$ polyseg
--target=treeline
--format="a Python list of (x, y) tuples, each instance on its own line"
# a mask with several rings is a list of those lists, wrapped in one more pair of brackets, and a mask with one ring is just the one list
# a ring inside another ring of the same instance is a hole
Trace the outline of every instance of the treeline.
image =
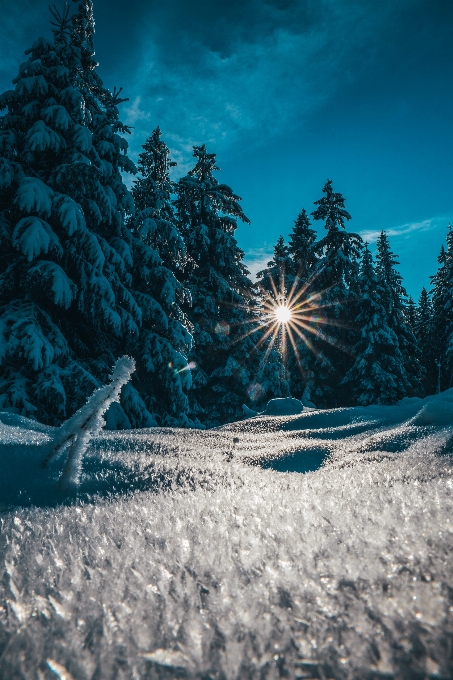
[(438, 273), (431, 277), (432, 289), (423, 288), (417, 305), (407, 293), (398, 269), (398, 256), (392, 252), (387, 234), (383, 230), (377, 240), (375, 262), (368, 246), (357, 234), (347, 233), (344, 222), (352, 218), (345, 209), (343, 195), (334, 192), (330, 179), (323, 188), (325, 197), (315, 202), (319, 207), (311, 213), (313, 219), (323, 221), (328, 234), (319, 240), (306, 211), (302, 210), (293, 227), (288, 245), (281, 236), (274, 247), (274, 257), (258, 275), (261, 289), (283, 295), (293, 312), (294, 321), (289, 323), (287, 347), (283, 357), (291, 394), (319, 407), (380, 404), (393, 404), (405, 397), (421, 397), (451, 388), (453, 379), (453, 231), (448, 225), (447, 248), (441, 247)]
[[(158, 127), (144, 144), (137, 169), (127, 154), (129, 128), (120, 121), (121, 90), (108, 91), (97, 73), (93, 41), (94, 25), (92, 1), (81, 0), (74, 15), (52, 9), (53, 41), (40, 37), (29, 50), (11, 89), (0, 96), (0, 109), (7, 112), (0, 118), (0, 407), (56, 426), (80, 407), (95, 387), (104, 383), (118, 355), (131, 354), (138, 365), (132, 382), (123, 388), (121, 405), (109, 409), (109, 428), (215, 425), (241, 418), (241, 403), (261, 404), (270, 398), (292, 394), (321, 407), (349, 404), (392, 403), (405, 396), (419, 396), (436, 390), (437, 359), (443, 363), (442, 390), (449, 386), (452, 372), (450, 342), (452, 243), (442, 252), (431, 298), (424, 290), (418, 308), (407, 296), (385, 233), (379, 239), (376, 266), (359, 236), (346, 231), (344, 222), (351, 218), (329, 180), (312, 216), (325, 224), (326, 235), (318, 241), (305, 210), (298, 216), (288, 246), (280, 238), (272, 261), (253, 284), (243, 263), (244, 254), (234, 236), (238, 220), (249, 223), (232, 188), (216, 180), (216, 157), (203, 146), (194, 147), (195, 167), (177, 182), (170, 180), (170, 169), (174, 164)], [(284, 300), (293, 295), (295, 324), (289, 324), (285, 346), (284, 333), (272, 334), (262, 312), (267, 293), (275, 296), (273, 285)], [(138, 174), (129, 192), (122, 173)]]

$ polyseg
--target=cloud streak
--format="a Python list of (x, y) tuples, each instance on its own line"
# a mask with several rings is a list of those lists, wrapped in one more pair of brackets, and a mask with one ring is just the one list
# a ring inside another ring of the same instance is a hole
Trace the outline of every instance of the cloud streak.
[[(419, 232), (436, 231), (440, 229), (444, 230), (448, 222), (448, 217), (444, 216), (437, 216), (422, 221), (403, 224), (396, 227), (386, 228), (383, 229), (389, 237), (403, 237), (407, 238), (415, 232)], [(376, 242), (382, 230), (364, 230), (359, 233), (363, 240), (371, 244)]]

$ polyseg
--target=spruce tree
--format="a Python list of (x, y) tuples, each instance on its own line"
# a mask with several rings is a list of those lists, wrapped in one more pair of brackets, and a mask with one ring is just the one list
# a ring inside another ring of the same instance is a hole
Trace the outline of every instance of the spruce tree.
[(410, 329), (415, 335), (415, 331), (417, 315), (417, 307), (412, 297), (413, 296), (409, 296), (406, 306), (406, 314), (405, 314), (408, 325)]
[[(435, 299), (433, 294), (433, 304), (435, 305), (433, 322), (440, 334), (438, 341), (439, 357), (441, 364), (441, 390), (447, 389), (453, 387), (453, 304), (452, 300), (453, 296), (453, 230), (449, 223), (447, 235), (447, 248), (441, 268), (439, 272), (439, 287), (436, 286)], [(443, 332), (442, 329), (442, 316), (443, 318)], [(443, 357), (441, 353), (444, 349)]]
[(393, 404), (405, 396), (409, 387), (403, 365), (403, 360), (395, 333), (388, 325), (385, 304), (386, 291), (378, 279), (373, 266), (372, 256), (366, 243), (358, 283), (360, 298), (359, 313), (355, 321), (360, 333), (359, 341), (354, 348), (355, 362), (342, 381), (342, 385), (349, 390), (356, 405), (365, 406), (373, 404)]
[(273, 374), (276, 378), (275, 385), (267, 391), (275, 396), (286, 396), (289, 392), (288, 375), (289, 347), (287, 326), (278, 323), (274, 315), (275, 309), (280, 306), (289, 304), (288, 296), (293, 292), (295, 278), (294, 273), (294, 264), (283, 236), (280, 235), (274, 248), (273, 258), (267, 263), (267, 267), (256, 274), (260, 297), (262, 314), (269, 319), (269, 330), (273, 327), (273, 331), (262, 344), (265, 351), (265, 356), (262, 372), (264, 369), (268, 378), (263, 381), (267, 383)]
[(352, 365), (351, 346), (357, 341), (351, 325), (355, 315), (355, 304), (357, 300), (356, 288), (358, 272), (358, 265), (362, 244), (360, 236), (346, 231), (344, 223), (352, 218), (345, 208), (343, 195), (333, 191), (331, 179), (327, 181), (323, 188), (324, 197), (314, 203), (319, 207), (312, 213), (314, 220), (323, 220), (327, 234), (315, 245), (314, 250), (318, 257), (314, 275), (315, 281), (313, 285), (316, 297), (313, 303), (313, 319), (310, 325), (313, 331), (312, 344), (315, 358), (310, 369), (310, 380), (307, 384), (306, 396), (318, 406), (328, 407), (342, 405), (346, 399), (345, 391), (339, 387), (342, 379)]
[(265, 342), (256, 350), (259, 335), (250, 331), (257, 326), (253, 285), (247, 276), (248, 272), (242, 261), (244, 255), (234, 236), (238, 220), (250, 224), (239, 203), (240, 199), (227, 185), (219, 183), (213, 173), (218, 170), (215, 154), (208, 153), (205, 145), (194, 147), (195, 167), (176, 184), (176, 205), (179, 229), (185, 240), (189, 257), (191, 261), (179, 278), (191, 292), (192, 304), (185, 309), (194, 330), (194, 347), (188, 359), (195, 364), (192, 389), (189, 393), (192, 412), (204, 425), (210, 426), (238, 419), (242, 414), (241, 405), (254, 393), (262, 401), (273, 396), (281, 396), (269, 390), (279, 389), (280, 381), (276, 375), (266, 375), (268, 366), (261, 363)]
[(301, 286), (310, 279), (315, 269), (317, 262), (314, 246), (316, 242), (317, 236), (316, 231), (311, 228), (311, 223), (305, 209), (302, 209), (295, 222), (289, 238), (289, 244), (288, 249), (292, 259), (294, 270)]
[(435, 385), (434, 393), (438, 387), (438, 364), (440, 364), (440, 390), (443, 391), (448, 388), (449, 382), (446, 367), (446, 360), (447, 340), (449, 320), (446, 316), (446, 307), (448, 296), (448, 274), (450, 255), (442, 244), (438, 258), (439, 267), (435, 275), (431, 277), (432, 291), (432, 350), (435, 363), (435, 366), (431, 366), (432, 370), (428, 376), (429, 385)]
[[(56, 425), (78, 409), (95, 387), (106, 380), (113, 364), (130, 336), (137, 335), (142, 313), (130, 290), (130, 235), (124, 225), (124, 216), (133, 210), (133, 199), (122, 181), (120, 170), (135, 171), (127, 155), (127, 142), (118, 133), (129, 132), (118, 118), (118, 93), (108, 93), (94, 70), (92, 2), (81, 2), (71, 22), (67, 7), (62, 15), (54, 10), (54, 41), (40, 37), (26, 53), (30, 57), (22, 64), (12, 90), (1, 95), (0, 107), (8, 111), (0, 120), (0, 213), (2, 254), (0, 264), (0, 344), (1, 348), (0, 407)], [(112, 426), (128, 426), (155, 422), (132, 385), (123, 392), (123, 403), (128, 415), (118, 407), (110, 419)]]
[(377, 241), (376, 271), (379, 280), (384, 290), (384, 301), (388, 315), (389, 325), (397, 336), (400, 350), (403, 357), (404, 369), (406, 373), (408, 382), (408, 396), (424, 396), (423, 384), (425, 373), (420, 361), (420, 352), (417, 341), (408, 321), (406, 305), (407, 293), (403, 285), (403, 279), (395, 267), (399, 264), (397, 257), (391, 250), (387, 235), (383, 230)]
[(433, 348), (436, 344), (436, 340), (433, 334), (433, 308), (430, 296), (425, 287), (423, 287), (420, 296), (415, 318), (415, 334), (420, 351), (421, 357), (421, 363), (425, 370), (424, 390), (427, 395), (436, 393), (437, 384), (437, 363)]
[(289, 337), (287, 366), (290, 389), (293, 396), (302, 399), (307, 385), (313, 378), (312, 369), (313, 371), (314, 356), (311, 348), (312, 338), (307, 328), (310, 328), (312, 305), (315, 301), (316, 282), (314, 276), (318, 259), (315, 252), (315, 247), (317, 236), (316, 231), (311, 227), (311, 223), (305, 209), (302, 209), (294, 223), (289, 239), (289, 251), (292, 261), (292, 267), (294, 274), (292, 285), (289, 293), (295, 321), (288, 330)]
[(280, 236), (274, 248), (273, 259), (268, 262), (266, 268), (257, 273), (258, 284), (260, 288), (274, 298), (278, 298), (284, 301), (291, 289), (294, 279), (294, 270), (293, 261), (290, 255), (288, 246), (285, 243), (283, 236)]
[(169, 159), (169, 149), (161, 139), (161, 130), (156, 128), (143, 146), (143, 151), (139, 156), (138, 167), (141, 177), (135, 181), (132, 190), (136, 211), (129, 223), (133, 236), (132, 241), (133, 266), (132, 271), (134, 295), (143, 311), (143, 320), (139, 336), (131, 343), (131, 352), (135, 358), (140, 376), (140, 393), (150, 411), (157, 415), (159, 424), (169, 426), (189, 425), (187, 417), (188, 403), (186, 392), (191, 386), (191, 377), (186, 358), (191, 347), (190, 324), (181, 307), (189, 298), (188, 292), (176, 277), (182, 274), (185, 262), (185, 245), (177, 227), (171, 197), (174, 187), (169, 175), (169, 169), (177, 164)]

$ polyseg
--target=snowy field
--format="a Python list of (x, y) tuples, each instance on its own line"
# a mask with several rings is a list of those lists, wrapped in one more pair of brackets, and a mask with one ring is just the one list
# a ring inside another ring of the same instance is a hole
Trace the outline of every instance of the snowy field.
[(45, 472), (41, 468), (42, 452), (53, 430), (12, 415), (0, 414), (1, 591), (0, 602), (0, 679), (135, 680), (144, 678), (257, 679), (271, 678), (444, 679), (453, 677), (453, 471), (453, 392), (426, 400), (410, 400), (400, 406), (311, 411), (292, 417), (258, 417), (208, 432), (159, 429), (104, 434), (93, 440), (85, 458), (77, 496), (59, 495), (57, 482), (61, 461)]

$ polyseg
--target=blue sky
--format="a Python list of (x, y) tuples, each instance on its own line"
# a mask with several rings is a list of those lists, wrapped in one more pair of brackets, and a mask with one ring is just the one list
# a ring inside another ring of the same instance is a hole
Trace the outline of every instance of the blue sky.
[[(159, 124), (182, 174), (192, 166), (191, 145), (204, 143), (216, 154), (222, 171), (217, 176), (243, 198), (243, 207), (252, 224), (238, 227), (237, 237), (253, 272), (268, 258), (279, 235), (287, 236), (301, 207), (311, 212), (327, 177), (333, 180), (335, 190), (343, 193), (353, 218), (347, 227), (374, 242), (381, 228), (389, 232), (393, 249), (399, 255), (406, 288), (415, 298), (437, 268), (436, 258), (453, 215), (453, 85), (452, 37), (453, 7), (451, 0), (306, 0), (128, 0), (95, 0), (96, 46), (100, 74), (107, 86), (121, 85), (130, 101), (122, 106), (123, 120), (136, 127), (130, 141), (132, 158), (137, 156), (144, 139)], [(0, 0), (0, 90), (9, 89), (25, 50), (38, 35), (50, 35), (48, 0)]]

